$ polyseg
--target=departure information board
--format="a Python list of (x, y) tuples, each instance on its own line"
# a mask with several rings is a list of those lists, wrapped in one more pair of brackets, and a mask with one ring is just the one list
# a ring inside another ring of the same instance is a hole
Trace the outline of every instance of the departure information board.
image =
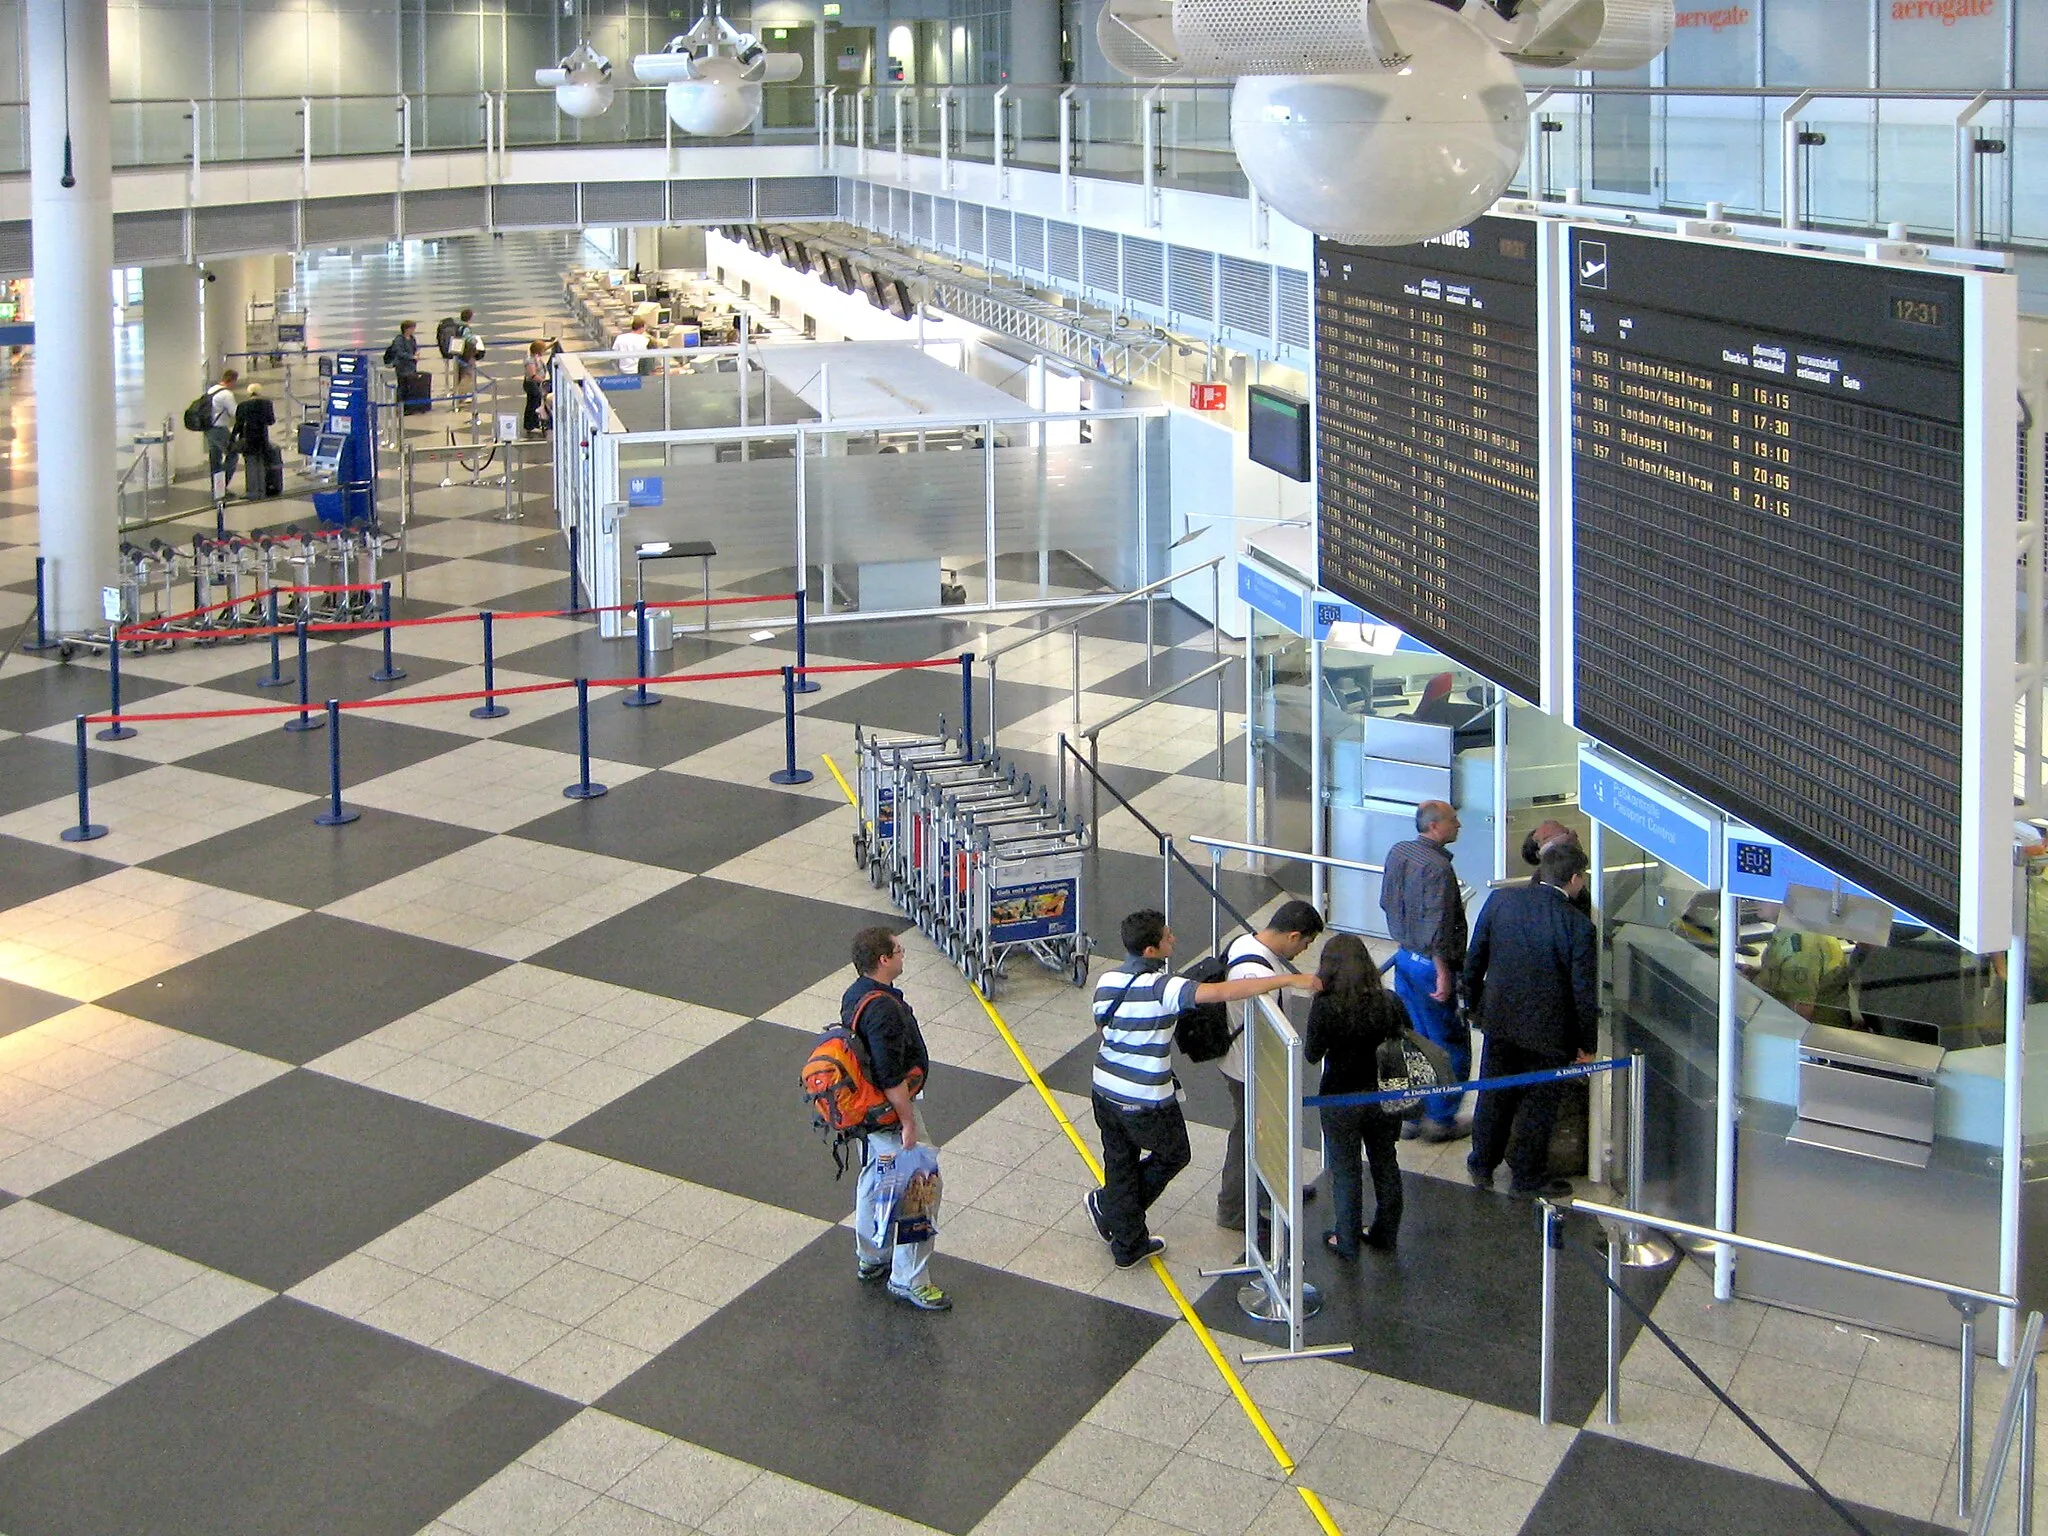
[(1538, 480), (1537, 236), (1530, 222), (1490, 217), (1419, 246), (1358, 247), (1316, 242), (1316, 346), (1320, 572), (1323, 586), (1531, 701), (1538, 699), (1541, 615)]
[(1571, 232), (1573, 669), (1577, 725), (1950, 934), (1963, 904), (1965, 571), (1963, 278), (1943, 274), (1590, 229)]

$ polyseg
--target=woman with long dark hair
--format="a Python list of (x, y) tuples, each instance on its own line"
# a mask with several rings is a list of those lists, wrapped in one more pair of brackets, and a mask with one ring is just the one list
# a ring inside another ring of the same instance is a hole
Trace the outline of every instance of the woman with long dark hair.
[[(1382, 1043), (1398, 1036), (1407, 1019), (1403, 1007), (1382, 985), (1379, 972), (1361, 939), (1341, 933), (1325, 943), (1318, 970), (1322, 988), (1310, 1007), (1305, 1046), (1306, 1060), (1324, 1064), (1320, 1092), (1325, 1095), (1367, 1093), (1380, 1089), (1376, 1051)], [(1356, 1261), (1361, 1243), (1386, 1252), (1395, 1248), (1402, 1209), (1402, 1186), (1397, 1151), (1400, 1121), (1378, 1106), (1321, 1107), (1325, 1160), (1331, 1172), (1335, 1225), (1324, 1236), (1325, 1245), (1341, 1258)], [(1370, 1227), (1363, 1225), (1361, 1150), (1372, 1174), (1376, 1205)]]

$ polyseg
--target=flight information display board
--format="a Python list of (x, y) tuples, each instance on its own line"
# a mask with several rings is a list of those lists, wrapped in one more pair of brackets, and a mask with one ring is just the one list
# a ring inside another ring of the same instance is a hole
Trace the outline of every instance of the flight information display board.
[(1947, 274), (1583, 228), (1571, 231), (1573, 687), (1577, 725), (1950, 934), (1964, 905), (1965, 465), (1964, 279)]
[(1541, 568), (1538, 487), (1537, 236), (1532, 222), (1490, 217), (1416, 247), (1359, 247), (1316, 241), (1316, 347), (1320, 573), (1323, 586), (1531, 701), (1539, 697)]

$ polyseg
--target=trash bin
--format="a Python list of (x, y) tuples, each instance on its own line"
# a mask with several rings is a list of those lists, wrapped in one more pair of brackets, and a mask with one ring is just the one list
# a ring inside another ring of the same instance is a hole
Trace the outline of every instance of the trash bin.
[(671, 610), (662, 609), (646, 612), (647, 636), (646, 648), (650, 654), (671, 652), (674, 645), (674, 618)]

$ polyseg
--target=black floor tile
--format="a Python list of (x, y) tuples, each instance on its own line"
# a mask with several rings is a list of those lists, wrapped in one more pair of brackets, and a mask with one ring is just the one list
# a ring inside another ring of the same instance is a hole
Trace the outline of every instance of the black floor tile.
[(106, 1536), (112, 1532), (231, 1533), (241, 1536), (409, 1536), (575, 1415), (576, 1404), (287, 1298), (278, 1297), (50, 1429), (0, 1461), (0, 1523), (14, 1536)]
[[(1091, 616), (1074, 626), (1086, 637), (1143, 643), (1147, 635), (1143, 601), (1133, 601)], [(1209, 627), (1204, 620), (1170, 599), (1156, 600), (1152, 631), (1157, 644), (1181, 645), (1207, 635)], [(1020, 636), (1027, 628), (1052, 629), (1073, 618), (1076, 609), (1048, 609), (1021, 622), (1015, 629)]]
[[(848, 1214), (854, 1194), (851, 1176), (837, 1180), (827, 1142), (803, 1130), (804, 1113), (792, 1107), (792, 1087), (815, 1040), (816, 1034), (756, 1019), (552, 1138), (568, 1145), (835, 1223)], [(939, 1065), (920, 1108), (933, 1139), (941, 1144), (1014, 1094), (1017, 1084), (981, 1072)]]
[[(101, 999), (109, 1008), (280, 1060), (303, 1064), (503, 968), (506, 962), (476, 952), (322, 914), (308, 913)], [(339, 829), (344, 836), (360, 827)]]
[[(619, 679), (639, 676), (636, 647), (630, 635), (614, 640), (604, 640), (593, 625), (571, 634), (516, 650), (504, 650), (504, 639), (510, 634), (516, 643), (517, 627), (499, 629), (499, 665), (527, 673), (556, 678)], [(728, 654), (734, 647), (727, 641), (679, 633), (670, 651), (649, 654), (648, 675), (659, 676)], [(769, 683), (762, 683), (764, 700), (771, 697)]]
[[(381, 652), (350, 645), (315, 645), (309, 650), (308, 695), (312, 708), (319, 712), (327, 699), (352, 700), (379, 697), (459, 670), (460, 664), (394, 652), (395, 665), (406, 673), (405, 679), (382, 683), (372, 681), (369, 675), (381, 669)], [(268, 705), (296, 704), (298, 697), (296, 681), (280, 688), (259, 687), (259, 681), (270, 676), (266, 647), (248, 647), (252, 669), (207, 683), (208, 688), (255, 698)], [(296, 638), (287, 635), (281, 658), (281, 675), (297, 679)], [(393, 718), (402, 718), (403, 710), (393, 710)]]
[[(837, 660), (877, 662), (906, 662), (942, 657), (951, 659), (963, 652), (980, 653), (985, 636), (1003, 633), (977, 621), (938, 618), (909, 618), (809, 624), (807, 628), (807, 650)], [(794, 627), (763, 646), (794, 652)]]
[[(533, 573), (523, 573), (519, 579), (533, 581), (531, 585), (495, 598), (487, 606), (496, 613), (504, 614), (525, 612), (550, 613), (566, 609), (571, 601), (565, 561), (561, 574), (552, 580), (533, 580)], [(500, 631), (498, 638), (501, 643), (511, 642), (517, 631), (515, 627)], [(579, 619), (594, 629), (598, 622), (598, 615), (586, 613)], [(585, 592), (578, 600), (586, 604), (591, 599)]]
[[(1305, 1329), (1310, 1344), (1352, 1342), (1354, 1353), (1337, 1358), (1354, 1367), (1532, 1415), (1538, 1406), (1541, 1244), (1537, 1206), (1436, 1177), (1404, 1175), (1404, 1210), (1397, 1254), (1366, 1251), (1355, 1265), (1338, 1259), (1320, 1245), (1330, 1208), (1326, 1176), (1319, 1182), (1324, 1193), (1308, 1210), (1305, 1277), (1322, 1289), (1324, 1309)], [(1570, 1239), (1558, 1265), (1554, 1412), (1559, 1422), (1583, 1424), (1604, 1390), (1605, 1292), (1598, 1265), (1580, 1262), (1598, 1229), (1582, 1220), (1568, 1224)], [(1199, 1315), (1213, 1328), (1243, 1337), (1285, 1336), (1248, 1319), (1237, 1304), (1238, 1279), (1226, 1278), (1213, 1285), (1196, 1304)], [(1624, 1286), (1645, 1309), (1652, 1309), (1672, 1274), (1667, 1270), (1624, 1272)], [(1639, 1327), (1624, 1308), (1621, 1346), (1624, 1356)]]
[[(0, 910), (22, 905), (115, 872), (125, 866), (95, 857), (70, 846), (50, 846), (0, 835)], [(76, 823), (74, 815), (61, 824)]]
[[(654, 707), (627, 707), (618, 696), (594, 703), (590, 713), (590, 744), (594, 757), (655, 769), (711, 748), (777, 719), (774, 713), (668, 693)], [(501, 734), (497, 740), (573, 753), (577, 750), (577, 723), (574, 711), (562, 711)]]
[[(24, 736), (0, 741), (0, 816), (76, 793), (76, 757), (75, 746)], [(89, 788), (95, 788), (156, 766), (149, 761), (89, 747), (86, 755)]]
[[(805, 707), (804, 714), (814, 718), (892, 731), (935, 732), (942, 717), (949, 731), (957, 734), (962, 722), (963, 690), (958, 668), (945, 667), (868, 677), (864, 674), (819, 674), (822, 691)], [(1002, 678), (1001, 725), (1012, 726), (1046, 708), (1071, 700), (1071, 692)], [(985, 669), (975, 667), (975, 728), (978, 739), (987, 735), (989, 693)]]
[(517, 829), (524, 838), (693, 873), (708, 871), (770, 840), (839, 810), (839, 805), (817, 797), (787, 793), (769, 786), (731, 783), (678, 773), (655, 772), (616, 786), (600, 801), (572, 801)]
[(324, 798), (319, 804), (296, 807), (151, 860), (145, 868), (306, 908), (320, 908), (484, 840), (487, 833), (374, 808), (363, 808), (358, 822), (339, 827), (317, 826), (314, 816), (328, 805)]
[[(1171, 903), (1163, 908), (1161, 857), (1095, 847), (1084, 858), (1084, 889), (1087, 893), (1086, 926), (1095, 939), (1098, 952), (1114, 956), (1119, 953), (1118, 931), (1121, 918), (1131, 911), (1148, 908), (1169, 911), (1177, 940), (1176, 967), (1183, 967), (1211, 951), (1212, 909), (1216, 915), (1221, 942), (1227, 944), (1239, 929), (1228, 907), (1217, 910), (1208, 891), (1176, 861), (1172, 868)], [(1225, 870), (1217, 886), (1223, 898), (1248, 918), (1282, 891), (1270, 878)], [(1175, 845), (1207, 880), (1208, 856), (1198, 845)], [(1105, 798), (1102, 819), (1128, 815)]]
[[(1217, 1062), (1191, 1063), (1176, 1050), (1173, 1056), (1173, 1069), (1183, 1091), (1182, 1108), (1187, 1122), (1226, 1130), (1233, 1122), (1233, 1110), (1229, 1091)], [(1063, 1055), (1041, 1073), (1050, 1088), (1084, 1097), (1092, 1093), (1092, 1073), (1099, 1040), (1092, 1036)], [(1312, 1149), (1320, 1146), (1320, 1126), (1314, 1114), (1304, 1115), (1303, 1145)], [(1295, 1008), (1297, 1027), (1305, 1024), (1305, 1009)]]
[(40, 1192), (39, 1202), (274, 1290), (287, 1289), (498, 1167), (536, 1143), (528, 1136), (312, 1072), (295, 1070)]
[[(1772, 1536), (1836, 1536), (1849, 1527), (1812, 1492), (1602, 1435), (1583, 1434), (1574, 1442), (1521, 1529), (1521, 1536), (1611, 1536), (1618, 1532), (1695, 1532), (1768, 1533)], [(1854, 1515), (1875, 1536), (1931, 1536), (1941, 1528), (1926, 1522), (1849, 1503)], [(1847, 1503), (1855, 1490), (1829, 1489)]]
[(568, 547), (565, 536), (558, 530), (536, 525), (529, 531), (531, 536), (520, 542), (493, 550), (474, 553), (463, 558), (564, 573), (565, 584), (568, 567)]
[(907, 919), (699, 876), (529, 958), (533, 964), (745, 1015), (758, 1015), (826, 977), (848, 971), (850, 942), (857, 931), (877, 924), (901, 932)]
[[(295, 733), (279, 727), (179, 761), (181, 767), (320, 796), (329, 794), (331, 747), (323, 730)], [(365, 711), (344, 711), (341, 727), (341, 751), (344, 798), (348, 787), (399, 770), (468, 744), (470, 738), (403, 723), (405, 711), (393, 710), (388, 717)]]
[[(967, 1533), (1168, 1331), (1166, 1318), (946, 1256), (942, 1214), (933, 1278), (956, 1298), (956, 1311), (939, 1316), (915, 1312), (854, 1280), (851, 1235), (830, 1230), (615, 1389), (598, 1404), (604, 1410), (946, 1532)], [(913, 1446), (924, 1475), (912, 1475), (900, 1457), (848, 1452), (848, 1424), (887, 1422), (890, 1440)], [(747, 1390), (706, 1391), (706, 1382), (747, 1383)]]
[[(1206, 647), (1174, 646), (1156, 652), (1149, 676), (1142, 660), (1123, 671), (1090, 685), (1091, 691), (1135, 700), (1149, 698), (1204, 671), (1218, 660)], [(1225, 663), (1223, 700), (1225, 712), (1242, 712), (1245, 696), (1241, 644), (1226, 643), (1221, 658)], [(1212, 674), (1169, 695), (1164, 702), (1203, 709), (1214, 708), (1217, 682)]]
[[(106, 712), (110, 702), (110, 676), (104, 666), (58, 665), (32, 667), (0, 680), (0, 728), (28, 733), (72, 720), (76, 715)], [(148, 676), (146, 659), (122, 657), (121, 694), (124, 709), (141, 710), (146, 701), (184, 686)]]
[[(1034, 786), (1049, 785), (1056, 801), (1060, 795), (1060, 765), (1057, 754), (1006, 748), (1000, 753), (1005, 763), (1014, 762), (1022, 773), (1029, 773)], [(1159, 771), (1105, 762), (1100, 770), (1111, 787), (1133, 800), (1146, 790), (1165, 780), (1170, 775)], [(1087, 772), (1070, 758), (1067, 762), (1067, 795), (1079, 811), (1086, 811)], [(1116, 803), (1106, 793), (1101, 801), (1105, 810)]]
[(0, 1036), (9, 1035), (78, 1005), (74, 1000), (0, 978)]

